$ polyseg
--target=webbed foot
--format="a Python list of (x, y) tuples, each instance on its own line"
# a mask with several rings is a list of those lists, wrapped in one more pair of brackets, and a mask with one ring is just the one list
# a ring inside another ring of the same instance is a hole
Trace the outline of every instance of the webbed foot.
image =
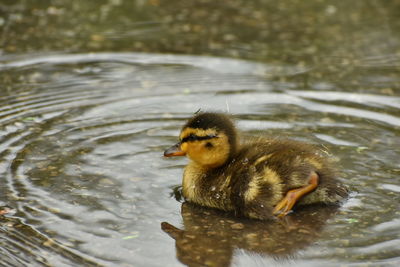
[(273, 211), (273, 214), (279, 217), (281, 217), (285, 216), (289, 213), (290, 213), (293, 207), (301, 197), (309, 193), (315, 189), (318, 185), (319, 177), (317, 173), (316, 172), (312, 172), (309, 178), (309, 184), (305, 186), (295, 189), (289, 190), (286, 194), (284, 198), (276, 205)]

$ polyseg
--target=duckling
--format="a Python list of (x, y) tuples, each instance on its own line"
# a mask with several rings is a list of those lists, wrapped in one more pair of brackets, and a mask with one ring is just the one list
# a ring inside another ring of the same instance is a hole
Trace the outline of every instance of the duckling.
[(228, 114), (209, 112), (203, 112), (194, 115), (183, 127), (179, 136), (179, 142), (163, 152), (165, 157), (182, 156), (187, 156), (190, 160), (184, 171), (182, 185), (182, 193), (185, 200), (199, 205), (231, 212), (241, 217), (264, 220), (269, 219), (275, 216), (282, 217), (290, 213), (295, 206), (317, 203), (336, 204), (346, 197), (348, 193), (347, 189), (337, 180), (335, 170), (326, 156), (313, 145), (297, 141), (285, 139), (259, 137), (240, 142), (237, 131), (233, 122)]

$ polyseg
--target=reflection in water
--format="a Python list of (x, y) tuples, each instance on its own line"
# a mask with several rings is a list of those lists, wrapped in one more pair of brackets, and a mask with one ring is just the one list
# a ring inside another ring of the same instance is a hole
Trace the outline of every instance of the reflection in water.
[(269, 256), (278, 261), (294, 257), (297, 251), (305, 248), (317, 240), (327, 220), (335, 214), (337, 207), (333, 206), (310, 206), (304, 207), (280, 220), (272, 221), (262, 221), (237, 218), (216, 210), (202, 207), (186, 202), (182, 204), (181, 211), (184, 227), (184, 231), (166, 222), (161, 223), (161, 229), (175, 239), (177, 257), (181, 262), (189, 266), (231, 266), (236, 249), (240, 249), (263, 256)]

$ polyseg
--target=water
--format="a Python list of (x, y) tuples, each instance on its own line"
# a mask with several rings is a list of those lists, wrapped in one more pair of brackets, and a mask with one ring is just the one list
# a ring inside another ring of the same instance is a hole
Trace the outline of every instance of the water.
[[(11, 212), (0, 218), (0, 266), (183, 266), (187, 264), (194, 266), (290, 266), (397, 266), (400, 261), (400, 165), (398, 160), (400, 156), (400, 69), (398, 2), (392, 1), (384, 6), (374, 1), (349, 5), (322, 0), (314, 5), (292, 1), (285, 5), (254, 0), (254, 6), (235, 1), (216, 6), (207, 1), (199, 1), (191, 17), (188, 7), (181, 3), (167, 5), (157, 1), (136, 1), (134, 7), (126, 1), (100, 1), (92, 16), (85, 16), (93, 6), (89, 4), (66, 4), (60, 1), (39, 6), (5, 1), (0, 7), (1, 12), (0, 105), (0, 206), (10, 206)], [(321, 144), (337, 159), (342, 179), (352, 191), (351, 198), (340, 208), (313, 207), (299, 211), (280, 221), (266, 223), (233, 218), (225, 214), (180, 203), (173, 196), (174, 187), (180, 184), (185, 159), (163, 159), (162, 151), (176, 142), (179, 131), (185, 120), (199, 109), (228, 111), (236, 116), (238, 126), (244, 134), (281, 136)]]
[[(297, 75), (307, 75), (307, 70), (298, 70), (293, 78), (288, 70), (282, 70), (285, 82), (275, 81), (265, 76), (271, 68), (255, 63), (221, 58), (125, 53), (108, 54), (43, 56), (4, 62), (1, 67), (3, 76), (9, 75), (19, 80), (18, 92), (2, 94), (1, 129), (1, 203), (16, 209), (15, 214), (2, 219), (2, 257), (17, 265), (27, 261), (45, 265), (70, 265), (86, 263), (110, 266), (158, 266), (161, 262), (169, 266), (179, 265), (175, 255), (174, 241), (160, 229), (160, 223), (164, 221), (190, 232), (194, 224), (220, 228), (219, 220), (227, 220), (237, 224), (234, 218), (225, 218), (223, 214), (214, 214), (204, 223), (182, 221), (180, 203), (171, 197), (172, 187), (180, 183), (185, 159), (169, 160), (162, 159), (162, 150), (176, 141), (179, 130), (185, 119), (198, 109), (217, 109), (237, 114), (239, 128), (249, 135), (262, 134), (285, 136), (323, 144), (339, 159), (344, 182), (349, 185), (354, 193), (351, 199), (333, 216), (324, 220), (319, 218), (321, 226), (314, 230), (307, 216), (293, 219), (286, 228), (275, 222), (255, 226), (243, 224), (251, 233), (229, 230), (221, 231), (226, 239), (234, 239), (242, 236), (283, 235), (286, 239), (271, 238), (268, 245), (278, 242), (278, 248), (254, 248), (246, 242), (220, 248), (219, 237), (202, 248), (224, 250), (206, 259), (212, 263), (230, 255), (230, 261), (243, 266), (259, 264), (275, 259), (283, 265), (295, 262), (326, 264), (370, 262), (375, 265), (394, 263), (399, 260), (399, 182), (398, 143), (400, 98), (395, 95), (347, 92), (328, 89), (315, 91), (296, 87)], [(290, 250), (282, 262), (273, 252)], [(290, 238), (292, 231), (300, 241), (293, 246)], [(192, 240), (197, 247), (207, 235)], [(251, 257), (247, 252), (256, 252), (264, 256)], [(191, 213), (205, 212), (194, 209)]]

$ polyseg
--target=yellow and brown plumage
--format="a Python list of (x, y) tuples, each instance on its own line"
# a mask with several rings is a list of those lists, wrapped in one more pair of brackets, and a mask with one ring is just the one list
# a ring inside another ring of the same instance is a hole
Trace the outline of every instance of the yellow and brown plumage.
[(164, 155), (168, 157), (186, 155), (190, 160), (184, 171), (182, 187), (182, 192), (185, 200), (204, 206), (235, 212), (238, 216), (242, 216), (258, 219), (268, 219), (274, 215), (283, 216), (290, 212), (295, 205), (318, 203), (334, 204), (338, 202), (347, 196), (347, 190), (335, 177), (335, 172), (330, 163), (323, 153), (312, 145), (292, 140), (270, 138), (256, 138), (240, 143), (234, 124), (227, 114), (203, 112), (193, 116), (183, 127), (179, 137), (180, 141), (175, 145), (165, 151)]

